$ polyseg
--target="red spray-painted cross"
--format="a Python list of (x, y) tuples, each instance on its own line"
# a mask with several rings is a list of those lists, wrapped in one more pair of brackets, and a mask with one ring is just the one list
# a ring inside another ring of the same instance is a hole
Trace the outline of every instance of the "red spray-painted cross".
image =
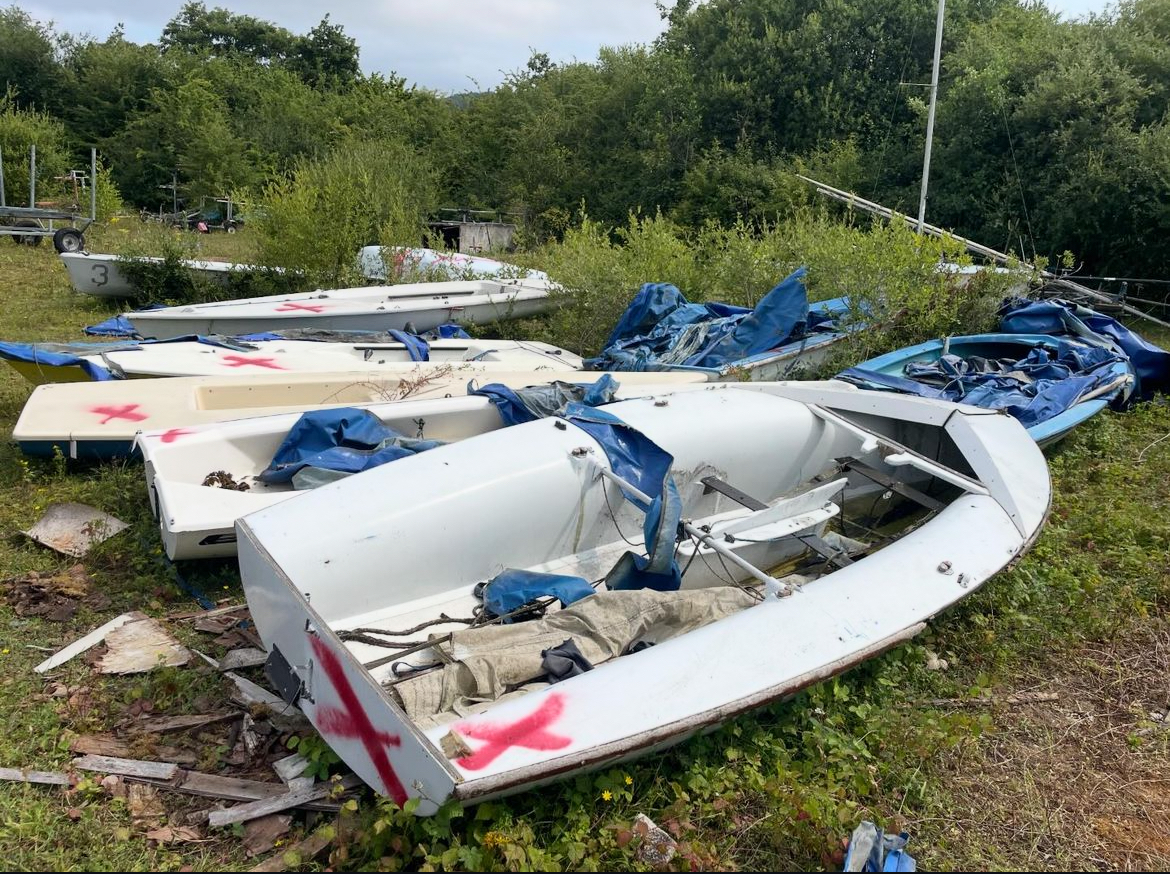
[(530, 715), (511, 724), (494, 725), (490, 724), (461, 724), (455, 727), (460, 734), (488, 742), (470, 755), (457, 760), (459, 765), (468, 770), (478, 770), (486, 767), (508, 749), (515, 746), (544, 751), (564, 748), (572, 742), (571, 738), (549, 732), (545, 729), (562, 715), (564, 707), (564, 696), (560, 693), (551, 693), (537, 710)]
[(275, 312), (305, 311), (319, 314), (324, 311), (326, 305), (302, 304), (287, 302), (276, 308)]
[(327, 739), (330, 734), (346, 739), (357, 739), (362, 743), (385, 787), (385, 791), (401, 808), (409, 797), (390, 762), (386, 750), (387, 746), (400, 747), (400, 737), (375, 728), (352, 686), (337, 655), (319, 637), (311, 636), (310, 641), (314, 653), (341, 700), (342, 709), (324, 706), (316, 709), (316, 727)]
[(125, 404), (120, 406), (106, 405), (91, 407), (89, 411), (95, 415), (104, 416), (100, 424), (106, 424), (115, 419), (125, 419), (131, 421), (144, 421), (149, 417), (136, 411), (140, 404)]
[(272, 369), (284, 370), (285, 368), (275, 363), (275, 359), (271, 357), (264, 357), (248, 358), (243, 356), (231, 354), (233, 355), (224, 355), (222, 359), (226, 366), (233, 367), (241, 367), (247, 365), (262, 367)]
[(158, 436), (162, 443), (167, 444), (173, 443), (178, 437), (188, 435), (194, 433), (182, 428), (172, 428)]

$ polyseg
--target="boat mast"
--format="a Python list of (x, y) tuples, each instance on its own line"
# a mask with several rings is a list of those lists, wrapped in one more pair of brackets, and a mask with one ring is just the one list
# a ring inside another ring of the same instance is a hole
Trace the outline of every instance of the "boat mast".
[(944, 18), (945, 0), (939, 0), (938, 7), (928, 116), (923, 168), (920, 192), (917, 231), (921, 233), (924, 225), (933, 135), (937, 97), (940, 59)]

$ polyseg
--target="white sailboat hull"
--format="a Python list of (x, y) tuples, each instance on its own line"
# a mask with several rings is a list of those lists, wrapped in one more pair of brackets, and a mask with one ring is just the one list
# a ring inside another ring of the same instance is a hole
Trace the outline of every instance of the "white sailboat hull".
[(412, 329), (419, 333), (449, 322), (470, 324), (533, 316), (549, 308), (551, 282), (535, 280), (483, 280), (479, 281), (421, 283), (331, 290), (164, 308), (125, 314), (142, 337), (164, 339), (187, 334), (212, 334), (235, 335), (297, 327), (302, 328), (379, 331)]
[[(773, 701), (908, 638), (930, 617), (978, 588), (1031, 543), (1046, 516), (1050, 489), (1045, 459), (1022, 427), (1008, 417), (952, 404), (852, 390), (830, 383), (749, 383), (621, 402), (605, 408), (670, 452), (685, 519), (701, 523), (738, 505), (701, 481), (712, 474), (774, 507), (840, 457), (859, 459), (874, 469), (944, 495), (941, 506), (892, 544), (811, 581), (781, 599), (764, 595), (762, 602), (638, 652), (610, 659), (581, 675), (432, 722), (408, 717), (402, 700), (384, 684), (395, 677), (387, 650), (341, 636), (354, 627), (400, 629), (439, 615), (464, 616), (475, 604), (472, 587), (507, 568), (578, 574), (595, 581), (606, 563), (594, 558), (640, 536), (641, 515), (598, 470), (609, 468), (601, 445), (573, 424), (543, 420), (487, 434), (396, 462), (249, 515), (237, 522), (241, 573), (253, 620), (289, 693), (339, 755), (378, 791), (400, 802), (418, 797), (417, 813), (430, 814), (447, 798), (476, 802), (659, 749), (749, 709)], [(863, 478), (851, 471), (846, 491), (864, 489)], [(459, 626), (437, 624), (426, 631), (438, 636)], [(692, 588), (687, 570), (682, 592), (710, 591)]]
[[(71, 253), (58, 253), (66, 269), (73, 287), (76, 291), (100, 297), (111, 298), (133, 297), (138, 292), (129, 279), (121, 269), (119, 256), (107, 254)], [(254, 266), (224, 262), (200, 260), (184, 260), (183, 265), (186, 270), (195, 276), (221, 284), (226, 284), (232, 273), (258, 269)], [(152, 263), (163, 263), (161, 258), (144, 257), (134, 259)]]
[[(167, 432), (145, 431), (138, 436), (137, 445), (143, 456), (148, 496), (159, 524), (165, 551), (174, 560), (228, 557), (236, 554), (235, 520), (245, 515), (300, 495), (290, 484), (266, 484), (257, 479), (301, 414), (291, 413), (274, 416), (262, 416), (191, 428), (181, 440), (166, 440)], [(460, 396), (360, 406), (403, 435), (453, 442), (505, 427), (498, 412), (486, 397)], [(619, 397), (634, 397), (684, 386), (676, 376), (645, 384), (652, 374), (620, 374)], [(224, 471), (234, 482), (249, 484), (246, 492), (203, 484), (210, 473)], [(573, 374), (576, 381), (600, 378), (602, 374)], [(696, 376), (694, 386), (704, 385)]]
[[(235, 376), (271, 373), (339, 373), (347, 371), (396, 374), (415, 366), (405, 345), (395, 342), (345, 342), (276, 339), (248, 341), (236, 349), (192, 340), (145, 344), (129, 349), (76, 354), (80, 358), (117, 376), (134, 377)], [(428, 362), (435, 365), (471, 362), (503, 370), (574, 371), (582, 369), (582, 358), (558, 347), (534, 341), (449, 339), (428, 341)], [(8, 361), (9, 365), (35, 384), (91, 379), (80, 364), (48, 364), (43, 361)]]
[[(186, 377), (57, 383), (38, 386), (28, 398), (12, 433), (23, 451), (31, 455), (52, 455), (56, 450), (70, 458), (108, 458), (130, 454), (139, 431), (158, 431), (169, 443), (184, 438), (193, 427), (237, 419), (325, 408), (389, 402), (406, 399), (439, 398), (466, 394), (468, 383), (480, 385), (492, 382), (518, 387), (560, 379), (593, 383), (604, 374), (557, 370), (529, 371), (509, 370), (498, 364), (471, 362), (444, 364), (421, 363), (361, 372), (290, 374), (261, 374), (231, 377)], [(702, 382), (702, 375), (620, 374), (619, 379), (631, 383)]]

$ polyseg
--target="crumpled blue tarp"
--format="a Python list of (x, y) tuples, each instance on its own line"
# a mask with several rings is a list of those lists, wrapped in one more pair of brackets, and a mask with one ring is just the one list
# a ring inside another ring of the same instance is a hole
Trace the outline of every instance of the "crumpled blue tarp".
[[(357, 408), (339, 408), (304, 413), (283, 440), (269, 465), (257, 478), (266, 483), (292, 482), (295, 489), (313, 488), (339, 478), (442, 445), (441, 441), (418, 439), (404, 436), (385, 425), (371, 412)], [(489, 397), (496, 406), (506, 426), (564, 413), (569, 406), (578, 405), (585, 409), (612, 401), (619, 384), (607, 373), (595, 382), (582, 385), (560, 382), (512, 390), (500, 384), (491, 384), (475, 389), (468, 385), (468, 393)]]
[(999, 361), (972, 356), (965, 359), (955, 355), (945, 355), (935, 362), (910, 362), (904, 369), (904, 376), (883, 373), (860, 366), (842, 371), (836, 378), (867, 389), (888, 390), (1005, 411), (1028, 427), (1047, 421), (1075, 405), (1082, 395), (1117, 378), (1111, 365), (1125, 358), (1110, 350), (1052, 338), (1055, 355), (1046, 349), (1035, 347), (1022, 359)]
[(257, 478), (264, 483), (296, 483), (295, 477), (306, 469), (333, 472), (333, 477), (352, 474), (442, 445), (442, 441), (406, 437), (386, 425), (371, 412), (356, 408), (334, 408), (303, 413), (279, 447), (267, 468)]
[(594, 383), (582, 385), (559, 380), (546, 384), (513, 389), (497, 382), (473, 389), (474, 381), (468, 384), (467, 394), (488, 397), (496, 407), (506, 426), (517, 424), (562, 413), (570, 402), (579, 402), (591, 407), (611, 403), (620, 385), (610, 374), (606, 374)]
[(1135, 395), (1149, 399), (1156, 391), (1166, 391), (1170, 386), (1170, 353), (1150, 343), (1115, 320), (1090, 308), (1060, 299), (1034, 301), (1015, 297), (1004, 302), (999, 311), (1001, 330), (1007, 333), (1040, 333), (1056, 335), (1067, 334), (1092, 344), (1105, 346), (1122, 352), (1129, 358), (1138, 379)]
[(509, 568), (492, 578), (484, 587), (482, 595), (485, 610), (496, 616), (503, 616), (540, 597), (556, 597), (564, 608), (596, 591), (583, 577), (545, 573)]
[(681, 517), (681, 500), (670, 473), (673, 457), (641, 432), (604, 410), (571, 402), (563, 415), (565, 419), (583, 430), (600, 443), (609, 461), (613, 473), (652, 499), (649, 506), (623, 488), (627, 499), (645, 511), (643, 530), (647, 556), (626, 552), (606, 577), (606, 586), (611, 589), (634, 589), (649, 588), (661, 591), (675, 591), (681, 587), (681, 573), (674, 556), (675, 539)]
[(585, 362), (587, 368), (593, 370), (636, 371), (655, 370), (677, 365), (717, 368), (800, 339), (810, 333), (835, 329), (833, 314), (810, 312), (804, 281), (807, 270), (801, 266), (774, 288), (752, 309), (720, 303), (691, 304), (674, 285), (660, 283), (645, 283), (611, 332), (600, 355)]

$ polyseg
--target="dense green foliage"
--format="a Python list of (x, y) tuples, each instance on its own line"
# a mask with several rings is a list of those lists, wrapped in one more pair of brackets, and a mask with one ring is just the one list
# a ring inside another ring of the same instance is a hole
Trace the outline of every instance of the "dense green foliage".
[[(361, 73), (357, 42), (327, 18), (302, 35), (270, 22), (193, 2), (182, 7), (153, 44), (135, 45), (119, 29), (103, 40), (65, 36), (14, 6), (0, 10), (0, 73), (47, 154), (98, 145), (126, 202), (153, 209), (168, 199), (172, 172), (189, 204), (201, 196), (248, 192), (255, 198), (299, 167), (355, 139), (392, 139), (435, 170), (432, 205), (515, 209), (535, 240), (561, 235), (583, 203), (591, 217), (620, 226), (630, 210), (662, 214), (695, 231), (712, 218), (730, 226), (740, 217), (754, 228), (787, 216), (808, 197), (788, 172), (797, 167), (906, 212), (916, 212), (936, 0), (680, 0), (662, 6), (666, 30), (652, 45), (603, 48), (595, 61), (554, 64), (538, 49), (494, 90), (446, 97), (393, 76)], [(1144, 276), (1166, 274), (1170, 255), (1159, 243), (1169, 226), (1170, 136), (1165, 122), (1170, 84), (1170, 0), (1123, 0), (1102, 15), (1067, 21), (1032, 0), (953, 0), (948, 4), (929, 216), (935, 222), (991, 245), (1055, 261), (1067, 250), (1092, 270)]]

